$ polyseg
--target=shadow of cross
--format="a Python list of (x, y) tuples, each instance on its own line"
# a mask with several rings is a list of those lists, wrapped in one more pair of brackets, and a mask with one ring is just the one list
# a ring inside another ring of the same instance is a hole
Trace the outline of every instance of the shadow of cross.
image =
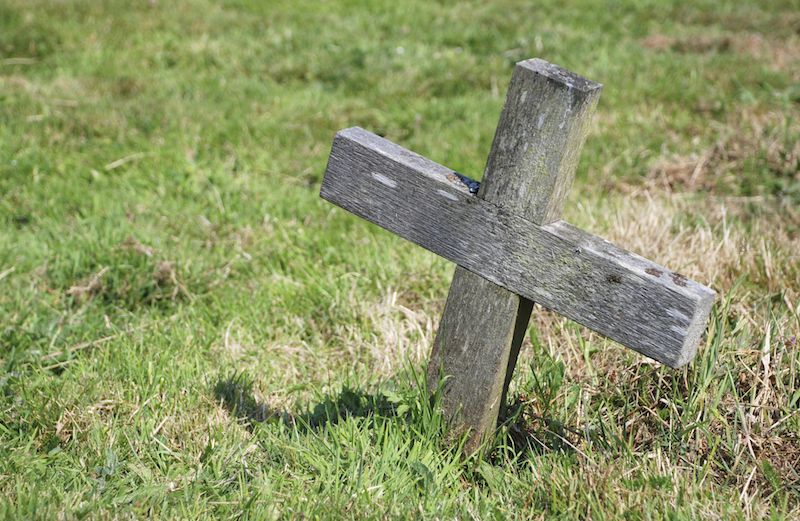
[(322, 186), (321, 197), (457, 264), (429, 364), (429, 383), (435, 387), (440, 376), (445, 376), (443, 407), (456, 433), (470, 431), (467, 450), (475, 450), (484, 436), (494, 430), (534, 302), (579, 323), (646, 356), (675, 368), (687, 364), (694, 356), (715, 296), (711, 289), (559, 220), (565, 198), (571, 186), (581, 147), (603, 86), (542, 60), (533, 58), (516, 64), (481, 184), (358, 127), (336, 133)]

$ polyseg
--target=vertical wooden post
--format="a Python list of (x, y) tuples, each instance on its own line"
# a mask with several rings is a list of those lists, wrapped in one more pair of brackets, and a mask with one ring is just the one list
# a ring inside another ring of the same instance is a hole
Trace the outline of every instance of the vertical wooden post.
[[(478, 196), (541, 225), (558, 220), (573, 180), (579, 156), (602, 86), (542, 60), (534, 59), (518, 63), (515, 67), (487, 163)], [(446, 377), (442, 402), (444, 410), (456, 432), (471, 431), (466, 450), (474, 451), (486, 435), (494, 431), (534, 303), (457, 266), (434, 343), (428, 371), (429, 384), (433, 392), (441, 377)]]

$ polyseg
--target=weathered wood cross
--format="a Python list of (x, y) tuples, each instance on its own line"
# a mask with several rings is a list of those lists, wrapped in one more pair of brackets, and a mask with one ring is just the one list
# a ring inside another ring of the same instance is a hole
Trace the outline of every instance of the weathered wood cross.
[(335, 136), (320, 196), (457, 264), (429, 364), (429, 383), (435, 387), (440, 376), (445, 375), (443, 406), (456, 431), (471, 430), (468, 449), (472, 450), (496, 425), (532, 309), (534, 301), (649, 357), (675, 368), (688, 363), (694, 356), (714, 298), (713, 290), (559, 220), (564, 201), (572, 183), (579, 155), (602, 86), (542, 60), (532, 59), (516, 64), (481, 184), (360, 128), (344, 129)]

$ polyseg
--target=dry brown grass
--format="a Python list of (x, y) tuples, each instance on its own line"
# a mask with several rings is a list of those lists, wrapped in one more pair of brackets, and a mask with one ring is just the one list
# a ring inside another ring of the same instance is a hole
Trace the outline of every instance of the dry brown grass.
[[(781, 320), (782, 329), (775, 332), (777, 338), (789, 341), (797, 336), (796, 323), (792, 325), (791, 313), (797, 313), (800, 297), (800, 209), (774, 201), (762, 201), (757, 212), (736, 198), (690, 196), (678, 194), (654, 196), (646, 190), (590, 206), (580, 205), (570, 213), (577, 224), (615, 243), (708, 285), (718, 292), (718, 303), (725, 301), (738, 283), (730, 303), (730, 314), (743, 325), (758, 330), (764, 327), (763, 306), (773, 300), (791, 312)], [(582, 350), (574, 335), (569, 334), (566, 321), (552, 313), (534, 313), (534, 322), (542, 340), (548, 343), (551, 350), (569, 358), (568, 367), (575, 379), (586, 371)], [(615, 349), (600, 357), (611, 357), (600, 365), (613, 366), (623, 361), (614, 352), (625, 354), (622, 350)], [(584, 330), (579, 335), (590, 341), (597, 340), (595, 335)]]
[[(771, 177), (782, 179), (787, 183), (800, 183), (800, 141), (792, 137), (800, 135), (800, 115), (799, 111), (781, 112), (762, 112), (755, 109), (748, 109), (728, 115), (726, 123), (712, 123), (711, 127), (713, 134), (712, 145), (688, 156), (672, 156), (659, 159), (652, 165), (645, 184), (649, 191), (683, 192), (702, 191), (728, 194), (741, 192), (744, 182), (751, 181), (743, 173), (759, 169), (768, 172)], [(753, 182), (755, 190), (763, 192), (766, 187)], [(631, 190), (629, 186), (621, 185), (623, 189)]]
[[(800, 489), (800, 440), (794, 432), (782, 430), (798, 413), (787, 409), (800, 377), (797, 349), (800, 336), (800, 213), (797, 208), (765, 199), (743, 205), (741, 200), (711, 196), (704, 198), (659, 191), (658, 199), (644, 188), (633, 194), (572, 212), (577, 223), (610, 240), (711, 286), (719, 293), (718, 305), (727, 325), (712, 363), (718, 375), (730, 375), (731, 382), (715, 378), (700, 410), (706, 412), (695, 420), (708, 422), (707, 431), (723, 438), (733, 432), (737, 438), (719, 446), (710, 447), (708, 437), (697, 430), (689, 442), (685, 456), (663, 456), (667, 474), (683, 469), (701, 470), (709, 460), (715, 482), (738, 487), (743, 508), (754, 516), (768, 512), (768, 496), (780, 489)], [(683, 373), (672, 373), (578, 327), (551, 312), (536, 310), (532, 321), (546, 354), (564, 363), (567, 380), (580, 386), (583, 406), (590, 407), (593, 400), (607, 400), (609, 396), (621, 396), (635, 407), (629, 416), (621, 417), (609, 409), (607, 419), (628, 436), (640, 457), (652, 457), (654, 443), (667, 426), (664, 417), (678, 418), (689, 405), (674, 403), (665, 390), (676, 385), (678, 396), (694, 399), (692, 384), (710, 345), (701, 346), (697, 362)], [(537, 359), (531, 350), (523, 350), (519, 361), (522, 372)], [(580, 433), (584, 421), (579, 407), (570, 426)], [(587, 345), (599, 350), (587, 357)], [(562, 404), (568, 397), (562, 393), (558, 399)], [(587, 440), (574, 439), (578, 447)], [(537, 408), (535, 400), (528, 405)]]

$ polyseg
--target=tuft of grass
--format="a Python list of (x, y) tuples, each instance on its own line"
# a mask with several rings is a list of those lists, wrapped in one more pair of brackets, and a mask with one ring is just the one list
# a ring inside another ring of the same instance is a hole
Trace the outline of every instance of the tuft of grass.
[[(797, 4), (791, 0), (756, 2), (627, 1), (599, 9), (591, 2), (345, 2), (201, 0), (121, 2), (8, 0), (0, 9), (0, 518), (467, 518), (708, 519), (800, 517), (800, 285), (799, 42)], [(696, 360), (680, 372), (658, 366), (544, 310), (536, 309), (514, 379), (508, 415), (478, 457), (464, 458), (460, 440), (451, 439), (421, 377), (453, 266), (319, 200), (318, 189), (334, 131), (360, 125), (474, 178), (480, 177), (514, 62), (535, 55), (606, 84), (565, 216), (570, 222), (714, 287), (720, 296)]]

